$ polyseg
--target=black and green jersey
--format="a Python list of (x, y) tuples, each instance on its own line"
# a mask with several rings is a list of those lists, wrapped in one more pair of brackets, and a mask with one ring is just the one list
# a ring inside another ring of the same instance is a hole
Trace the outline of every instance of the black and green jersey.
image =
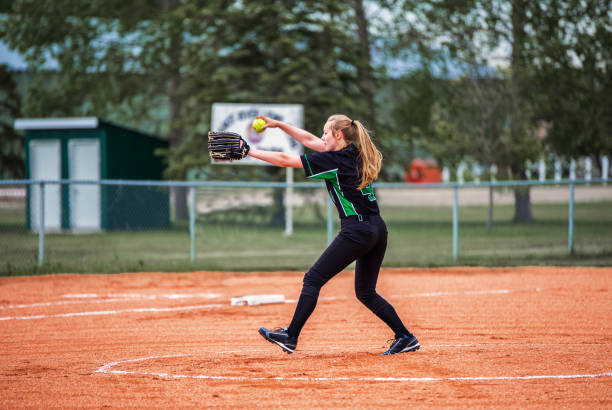
[(301, 159), (307, 178), (324, 179), (330, 196), (337, 208), (341, 219), (352, 215), (364, 215), (379, 214), (379, 210), (373, 190), (372, 184), (361, 190), (356, 189), (360, 183), (360, 175), (358, 167), (358, 150), (355, 145), (351, 144), (339, 151), (319, 152), (301, 155)]

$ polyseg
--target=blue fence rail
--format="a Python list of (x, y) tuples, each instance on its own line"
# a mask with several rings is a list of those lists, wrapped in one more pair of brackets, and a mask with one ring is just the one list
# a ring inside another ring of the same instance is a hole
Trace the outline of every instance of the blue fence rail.
[[(73, 184), (84, 185), (117, 186), (162, 187), (172, 188), (177, 187), (187, 188), (190, 193), (189, 219), (190, 259), (193, 263), (196, 256), (195, 242), (196, 200), (195, 189), (200, 188), (275, 188), (286, 189), (321, 188), (322, 184), (305, 182), (296, 183), (286, 182), (251, 182), (217, 181), (152, 181), (130, 180), (0, 180), (0, 186), (39, 186), (39, 198), (38, 263), (42, 266), (45, 260), (45, 185), (69, 185)], [(568, 253), (572, 253), (574, 249), (574, 215), (575, 185), (587, 185), (608, 184), (608, 179), (570, 179), (543, 181), (532, 180), (452, 183), (427, 183), (417, 184), (395, 183), (376, 183), (376, 188), (417, 189), (453, 189), (452, 218), (452, 256), (455, 261), (459, 258), (459, 218), (458, 214), (459, 202), (459, 190), (466, 188), (503, 188), (545, 186), (567, 186), (569, 191), (568, 236)], [(327, 206), (327, 242), (331, 243), (333, 236), (333, 223), (334, 213), (332, 201), (328, 197)], [(292, 223), (289, 219), (285, 223)]]

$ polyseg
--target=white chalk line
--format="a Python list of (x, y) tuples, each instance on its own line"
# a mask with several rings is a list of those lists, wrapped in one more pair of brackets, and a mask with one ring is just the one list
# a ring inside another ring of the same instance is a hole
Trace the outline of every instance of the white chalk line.
[[(154, 300), (163, 298), (176, 300), (176, 299), (200, 297), (205, 298), (214, 298), (222, 295), (219, 294), (206, 293), (200, 294), (176, 294), (154, 295), (130, 294), (112, 294), (104, 296), (93, 294), (68, 294), (63, 297), (78, 298), (78, 301), (43, 302), (26, 305), (12, 305), (0, 307), (0, 309), (36, 307), (80, 303), (102, 303), (137, 300)], [(85, 312), (54, 314), (48, 315), (14, 316), (0, 317), (0, 321), (15, 320), (44, 319), (51, 318), (117, 314), (142, 312), (144, 311), (157, 312), (170, 311), (175, 308), (144, 308), (142, 309), (131, 309)], [(464, 295), (508, 294), (515, 291), (508, 289), (498, 289), (496, 290), (464, 291), (465, 292), (443, 292), (421, 293), (402, 295), (391, 295), (392, 298), (430, 297)], [(319, 301), (331, 301), (345, 299), (349, 298), (344, 296), (333, 297), (320, 297)], [(121, 297), (113, 299), (94, 299), (98, 297)], [(297, 303), (297, 300), (289, 299), (284, 303)], [(189, 310), (189, 307), (181, 307), (177, 310)], [(192, 308), (195, 309), (201, 309), (200, 304)], [(536, 288), (531, 291), (541, 292), (539, 288)]]
[[(519, 291), (522, 292), (526, 291), (533, 292), (531, 291), (541, 292), (541, 288), (535, 288), (533, 289), (521, 290), (503, 289), (456, 292), (440, 292), (418, 293), (403, 295), (390, 295), (389, 298), (409, 298), (432, 297), (467, 295), (484, 295), (507, 294)], [(330, 297), (319, 297), (318, 301), (331, 301), (348, 299), (347, 296), (335, 296)], [(287, 299), (284, 303), (297, 303), (297, 300)]]
[(148, 300), (161, 299), (175, 299), (198, 298), (214, 298), (221, 297), (223, 294), (215, 293), (190, 293), (184, 294), (180, 293), (160, 294), (107, 294), (103, 295), (97, 294), (65, 294), (61, 297), (68, 298), (86, 299), (107, 298), (121, 298), (144, 299)]
[(62, 295), (63, 298), (78, 299), (76, 300), (45, 302), (40, 302), (28, 304), (21, 304), (0, 306), (0, 310), (7, 309), (18, 309), (34, 307), (54, 306), (89, 303), (105, 303), (129, 301), (142, 300), (149, 300), (166, 299), (171, 300), (197, 298), (208, 299), (215, 299), (224, 295), (216, 293), (199, 293), (197, 294), (166, 294), (156, 295), (134, 294), (109, 294), (105, 295), (91, 294), (70, 294)]
[[(568, 347), (601, 346), (605, 343), (591, 343), (587, 342), (575, 343), (532, 343), (528, 344), (517, 342), (513, 343), (477, 343), (467, 344), (463, 343), (445, 344), (433, 344), (427, 343), (426, 346), (421, 345), (421, 352), (425, 350), (429, 351), (438, 349), (453, 348), (464, 348), (491, 349), (500, 350), (500, 348), (507, 346), (517, 346), (528, 347), (531, 349), (541, 349), (539, 348), (549, 349), (554, 346), (564, 349)], [(269, 352), (271, 350), (269, 349), (247, 349), (210, 352), (216, 354), (243, 354)], [(360, 349), (360, 351), (353, 351), (349, 353), (360, 353), (362, 349), (369, 351), (380, 349), (386, 350), (389, 346), (379, 345), (373, 345), (351, 346), (354, 348)], [(346, 346), (331, 346), (327, 345), (321, 346), (321, 350), (336, 350), (348, 353)]]
[(57, 318), (91, 316), (113, 315), (127, 313), (135, 313), (152, 312), (157, 313), (164, 312), (179, 311), (194, 310), (215, 308), (227, 306), (220, 304), (207, 304), (203, 305), (199, 305), (175, 307), (159, 308), (139, 308), (116, 310), (93, 311), (85, 312), (65, 313), (46, 315), (20, 316), (4, 317), (0, 317), (0, 321), (15, 320), (25, 320), (38, 319)]
[(90, 303), (105, 303), (127, 301), (131, 301), (134, 299), (122, 298), (115, 299), (95, 300), (62, 301), (48, 302), (40, 302), (28, 304), (22, 304), (12, 305), (0, 306), (0, 310), (17, 309), (21, 309), (35, 307), (41, 307), (56, 306), (77, 304)]
[[(479, 295), (502, 294), (507, 294), (517, 292), (517, 290), (507, 289), (497, 289), (493, 290), (468, 291), (458, 292), (459, 291), (451, 292), (439, 292), (419, 293), (404, 295), (391, 295), (390, 298), (406, 298), (429, 297), (447, 296), (468, 295)], [(536, 288), (532, 289), (522, 290), (523, 291), (530, 291), (541, 292), (541, 288)]]
[(192, 356), (192, 355), (179, 354), (175, 355), (154, 356), (111, 362), (100, 367), (93, 373), (99, 373), (117, 375), (137, 375), (154, 376), (169, 379), (190, 379), (213, 380), (240, 381), (284, 381), (291, 382), (296, 381), (317, 382), (324, 381), (335, 382), (339, 381), (374, 382), (434, 382), (457, 381), (500, 381), (523, 380), (562, 379), (583, 379), (608, 377), (612, 377), (612, 371), (599, 373), (585, 374), (537, 375), (517, 376), (471, 376), (449, 377), (285, 377), (281, 376), (263, 377), (233, 376), (222, 376), (199, 374), (194, 375), (176, 374), (161, 372), (129, 371), (123, 370), (113, 370), (112, 368), (121, 364), (142, 362), (151, 360)]

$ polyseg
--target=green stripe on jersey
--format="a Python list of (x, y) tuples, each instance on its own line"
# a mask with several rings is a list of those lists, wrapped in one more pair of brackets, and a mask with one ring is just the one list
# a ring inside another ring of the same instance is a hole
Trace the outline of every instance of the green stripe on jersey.
[(307, 154), (304, 154), (304, 157), (308, 166), (311, 176), (313, 172), (312, 171), (309, 161), (308, 162)]
[(340, 186), (337, 174), (339, 169), (335, 169), (333, 170), (325, 171), (315, 175), (311, 175), (310, 178), (321, 179), (329, 181), (332, 185), (339, 201), (346, 216), (358, 215), (354, 206), (343, 194)]

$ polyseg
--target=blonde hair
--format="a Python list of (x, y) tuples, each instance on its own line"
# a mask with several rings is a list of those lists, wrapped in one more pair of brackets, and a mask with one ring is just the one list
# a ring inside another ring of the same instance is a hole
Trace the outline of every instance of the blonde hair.
[(381, 168), (382, 158), (382, 154), (378, 150), (372, 141), (367, 129), (358, 121), (351, 120), (348, 116), (340, 114), (336, 114), (329, 117), (330, 128), (335, 132), (342, 131), (344, 136), (345, 141), (349, 144), (356, 140), (359, 152), (359, 158), (361, 161), (361, 178), (360, 185), (356, 188), (360, 190), (368, 186), (371, 182), (377, 178)]

